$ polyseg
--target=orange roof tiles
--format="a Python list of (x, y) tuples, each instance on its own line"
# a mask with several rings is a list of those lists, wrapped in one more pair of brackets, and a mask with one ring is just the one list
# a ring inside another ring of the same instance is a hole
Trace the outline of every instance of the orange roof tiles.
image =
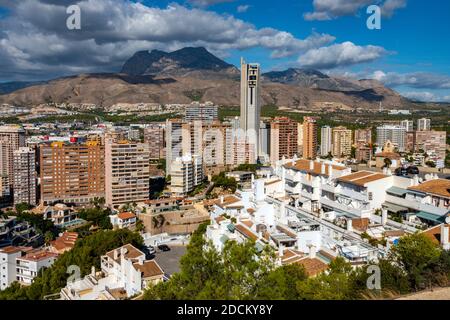
[(312, 258), (312, 259), (308, 257), (297, 262), (305, 268), (306, 273), (310, 276), (315, 276), (329, 268), (328, 267), (328, 265), (320, 260), (316, 258)]
[(33, 250), (35, 251), (31, 251), (24, 256), (19, 259), (30, 261), (39, 261), (50, 258), (59, 256), (58, 255), (58, 254), (47, 251), (41, 250)]
[(235, 225), (235, 227), (236, 230), (247, 238), (255, 241), (258, 240), (258, 236), (255, 234), (250, 230), (243, 225), (242, 224), (239, 224)]
[[(124, 255), (125, 259), (135, 259), (139, 257), (144, 255), (145, 257), (144, 253), (139, 250), (132, 245), (130, 243), (119, 248), (110, 251), (105, 255), (107, 256), (111, 259), (117, 262), (119, 262), (121, 257), (121, 248), (126, 249), (126, 251)], [(114, 259), (114, 253), (117, 249), (117, 259)]]
[(343, 176), (338, 179), (338, 181), (353, 184), (359, 186), (365, 186), (365, 184), (379, 180), (384, 179), (389, 177), (389, 176), (382, 174), (374, 172), (366, 171), (361, 171), (349, 175)]
[[(313, 170), (310, 169), (310, 160), (301, 159), (296, 161), (295, 165), (294, 165), (290, 162), (286, 164), (285, 165), (286, 168), (291, 169), (302, 171), (305, 171), (309, 173), (318, 175), (322, 174), (322, 162), (319, 162), (315, 161), (314, 163)], [(337, 170), (341, 171), (346, 169), (346, 167), (344, 166), (331, 165), (333, 170)], [(325, 175), (329, 175), (329, 165), (325, 163)]]
[[(429, 237), (434, 243), (439, 244), (441, 243), (441, 229), (442, 225), (438, 225), (423, 232), (425, 236)], [(446, 227), (450, 227), (450, 224), (447, 224)], [(449, 243), (450, 241), (450, 233), (449, 235)]]
[(123, 212), (118, 214), (118, 218), (120, 218), (122, 220), (126, 220), (131, 219), (136, 217), (137, 216), (133, 213), (129, 212)]
[[(241, 201), (240, 199), (235, 196), (224, 196), (223, 201), (221, 201), (221, 199), (216, 200), (215, 203), (217, 205), (222, 208), (229, 207), (235, 207), (234, 203), (235, 204)], [(238, 207), (243, 207), (241, 206), (235, 206)]]
[(164, 275), (164, 273), (160, 266), (153, 260), (149, 260), (151, 261), (146, 261), (142, 264), (136, 263), (133, 264), (134, 268), (142, 273), (142, 277), (145, 278), (151, 277), (160, 276)]
[(438, 179), (429, 181), (423, 183), (418, 186), (411, 187), (407, 188), (410, 190), (433, 194), (436, 195), (445, 197), (450, 198), (450, 180), (444, 179)]

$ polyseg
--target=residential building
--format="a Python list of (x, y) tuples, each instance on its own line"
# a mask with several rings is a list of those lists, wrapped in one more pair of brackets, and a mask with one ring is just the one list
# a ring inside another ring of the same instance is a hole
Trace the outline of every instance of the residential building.
[[(172, 161), (179, 157), (183, 156), (183, 124), (184, 122), (180, 119), (168, 119), (166, 122), (166, 175), (170, 175), (170, 170)], [(184, 133), (185, 136), (188, 133)]]
[(339, 157), (346, 156), (351, 156), (352, 140), (352, 131), (344, 127), (337, 127), (332, 129), (332, 152), (333, 156)]
[(78, 238), (78, 233), (76, 232), (68, 232), (66, 231), (54, 240), (50, 242), (48, 249), (51, 252), (59, 254), (62, 254), (66, 252), (71, 250), (75, 245), (76, 242)]
[(74, 209), (74, 207), (67, 205), (63, 203), (59, 203), (52, 205), (40, 205), (30, 210), (31, 213), (38, 215), (42, 215), (45, 220), (51, 220), (54, 224), (56, 226), (64, 228), (71, 227), (78, 224), (83, 224), (84, 220), (79, 219), (79, 215), (78, 211)]
[(271, 144), (271, 122), (261, 121), (260, 126), (260, 155), (265, 157), (267, 161), (265, 162), (270, 162), (271, 148), (270, 150)]
[(303, 128), (303, 159), (315, 159), (317, 155), (317, 125), (316, 120), (312, 117), (304, 117)]
[(160, 282), (165, 278), (163, 271), (156, 261), (152, 260), (146, 260), (145, 254), (130, 244), (128, 244), (113, 250), (101, 257), (101, 272), (96, 272), (94, 267), (91, 273), (87, 275), (83, 278), (67, 284), (67, 286), (61, 290), (60, 295), (61, 300), (121, 300), (128, 299), (141, 293), (147, 288)]
[(240, 120), (240, 128), (245, 134), (247, 138), (247, 142), (253, 146), (256, 157), (259, 157), (259, 138), (261, 106), (260, 97), (260, 65), (255, 63), (247, 64), (242, 57), (241, 62), (241, 87)]
[(203, 171), (202, 160), (199, 156), (187, 154), (187, 155), (178, 158), (173, 161), (171, 165), (171, 184), (170, 189), (172, 193), (176, 196), (184, 196), (193, 191), (196, 186), (200, 185), (203, 181)]
[(141, 131), (139, 127), (136, 127), (130, 126), (128, 130), (128, 135), (127, 133), (128, 140), (133, 141), (141, 142)]
[(42, 144), (40, 147), (40, 171), (41, 203), (45, 205), (50, 205), (58, 202), (80, 204), (87, 204), (96, 198), (102, 198), (105, 194), (105, 187), (104, 146), (95, 141), (90, 141), (83, 143), (75, 143), (55, 142)]
[(329, 155), (332, 151), (332, 128), (329, 126), (325, 126), (321, 128), (321, 141), (320, 152), (322, 157), (325, 157)]
[(400, 122), (400, 125), (406, 129), (406, 132), (409, 132), (414, 131), (414, 125), (412, 120), (404, 120)]
[(288, 158), (292, 158), (298, 154), (298, 126), (296, 122), (286, 117), (279, 117), (274, 119), (271, 123), (271, 127), (270, 132), (271, 132), (270, 143), (270, 162), (273, 164), (284, 157)]
[(10, 188), (2, 188), (2, 196), (7, 197), (12, 197), (13, 180), (14, 160), (13, 152), (17, 150), (21, 147), (25, 147), (25, 132), (23, 128), (19, 126), (12, 126), (6, 125), (4, 126), (0, 126), (0, 175), (4, 181), (4, 186), (8, 185)]
[(416, 131), (408, 134), (407, 142), (408, 150), (412, 152), (419, 152), (419, 150), (422, 150), (428, 154), (428, 155), (438, 159), (445, 159), (446, 153), (446, 135), (447, 135), (446, 131), (433, 131), (430, 130), (426, 131)]
[(197, 120), (204, 122), (213, 122), (219, 120), (218, 113), (218, 106), (211, 103), (201, 104), (197, 102), (193, 102), (193, 103), (185, 108), (185, 121), (189, 122)]
[(37, 204), (36, 197), (36, 183), (37, 181), (36, 172), (35, 151), (27, 147), (21, 147), (13, 152), (14, 166), (13, 176), (14, 182), (14, 204), (25, 203), (33, 206)]
[(417, 131), (427, 131), (431, 130), (431, 119), (423, 118), (417, 120)]
[(303, 125), (302, 123), (298, 123), (298, 130), (297, 128), (298, 134), (298, 149), (299, 153), (298, 156), (301, 157), (303, 156)]
[(144, 143), (147, 143), (149, 146), (150, 159), (161, 159), (165, 158), (165, 128), (163, 124), (156, 123), (156, 124), (148, 124), (144, 130)]
[(134, 213), (130, 212), (120, 212), (120, 213), (113, 215), (109, 215), (111, 223), (113, 226), (113, 228), (122, 229), (126, 229), (135, 230), (137, 221), (137, 217)]
[(34, 250), (27, 253), (23, 256), (16, 258), (16, 278), (18, 282), (24, 285), (31, 285), (34, 279), (42, 268), (47, 268), (51, 266), (57, 260), (58, 254), (51, 252), (37, 249), (39, 250)]
[(369, 145), (371, 145), (373, 141), (372, 140), (372, 130), (371, 128), (368, 128), (364, 129), (356, 129), (355, 132), (355, 136), (354, 138), (355, 144), (358, 144), (358, 142), (364, 142), (364, 144)]
[(406, 149), (406, 128), (402, 126), (398, 125), (384, 125), (377, 128), (377, 146), (383, 146), (387, 141), (391, 141), (398, 150), (400, 152), (404, 152)]
[(43, 236), (35, 230), (35, 228), (27, 221), (18, 221), (16, 216), (2, 217), (0, 215), (0, 248), (7, 246), (35, 246), (41, 244), (43, 241)]
[(27, 252), (33, 249), (29, 247), (9, 246), (0, 249), (0, 290), (5, 290), (9, 285), (17, 280), (17, 276), (16, 259), (22, 256)]
[(116, 141), (108, 138), (105, 148), (105, 200), (106, 205), (113, 207), (124, 204), (148, 200), (150, 192), (149, 188), (150, 182), (150, 162), (149, 148), (148, 144), (142, 143), (135, 143), (124, 140)]

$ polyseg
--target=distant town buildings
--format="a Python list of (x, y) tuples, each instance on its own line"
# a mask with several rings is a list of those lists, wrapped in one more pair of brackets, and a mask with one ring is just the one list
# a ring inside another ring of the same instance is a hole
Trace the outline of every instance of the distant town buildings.
[(391, 141), (400, 152), (404, 152), (406, 148), (406, 132), (407, 132), (405, 127), (400, 125), (384, 125), (377, 128), (377, 146), (383, 146), (387, 141)]
[(333, 156), (340, 157), (344, 156), (345, 157), (351, 155), (352, 141), (352, 131), (346, 128), (341, 126), (342, 127), (337, 127), (332, 129), (332, 152)]
[(197, 102), (193, 102), (192, 104), (186, 107), (185, 112), (185, 121), (189, 122), (198, 120), (204, 122), (213, 122), (219, 120), (218, 113), (218, 106), (211, 103), (201, 104)]
[(144, 129), (144, 143), (147, 143), (149, 146), (150, 159), (153, 159), (157, 160), (165, 158), (166, 153), (165, 144), (165, 125), (158, 123), (150, 124)]
[(0, 165), (1, 191), (1, 197), (11, 197), (14, 179), (13, 180), (14, 164), (14, 151), (18, 150), (21, 147), (25, 147), (25, 131), (22, 127), (18, 126), (9, 126), (0, 126)]

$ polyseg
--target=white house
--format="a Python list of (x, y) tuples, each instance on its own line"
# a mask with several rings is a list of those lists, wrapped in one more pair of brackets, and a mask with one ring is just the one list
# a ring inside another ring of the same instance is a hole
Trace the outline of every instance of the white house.
[(23, 256), (16, 258), (16, 271), (17, 273), (16, 278), (21, 284), (28, 285), (32, 284), (33, 280), (37, 275), (39, 271), (43, 268), (47, 268), (53, 265), (57, 258), (58, 254), (47, 251), (41, 250), (35, 250), (29, 252)]
[(128, 212), (122, 212), (115, 215), (110, 215), (110, 221), (114, 228), (122, 229), (126, 228), (132, 230), (134, 230), (136, 226), (137, 221), (137, 217), (134, 213)]

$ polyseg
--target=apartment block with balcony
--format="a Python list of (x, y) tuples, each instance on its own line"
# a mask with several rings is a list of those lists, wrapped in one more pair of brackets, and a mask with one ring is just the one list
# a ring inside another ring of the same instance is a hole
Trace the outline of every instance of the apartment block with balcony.
[(57, 260), (58, 254), (47, 251), (41, 250), (34, 250), (36, 251), (31, 251), (21, 257), (16, 258), (16, 272), (17, 270), (16, 278), (18, 282), (24, 285), (31, 285), (34, 279), (42, 268), (48, 268)]
[(172, 162), (171, 169), (171, 181), (170, 190), (174, 196), (184, 196), (195, 189), (196, 186), (200, 185), (203, 181), (203, 170), (202, 161), (200, 156), (187, 154), (189, 155), (178, 158)]

